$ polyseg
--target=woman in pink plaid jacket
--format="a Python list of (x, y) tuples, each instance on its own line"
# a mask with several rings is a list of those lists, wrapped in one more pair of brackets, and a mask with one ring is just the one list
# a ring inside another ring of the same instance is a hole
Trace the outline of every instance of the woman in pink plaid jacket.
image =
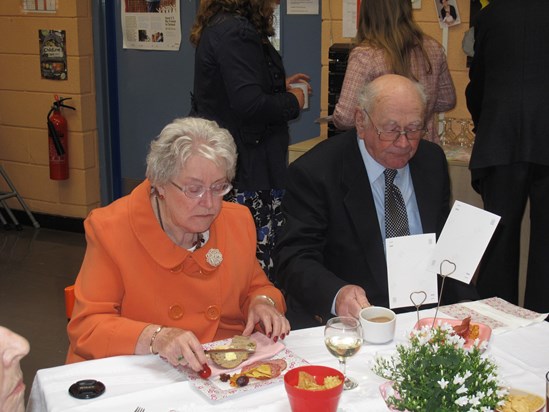
[(429, 131), (425, 139), (439, 143), (436, 113), (445, 112), (455, 107), (456, 101), (455, 88), (448, 68), (446, 56), (442, 45), (424, 33), (413, 18), (410, 0), (362, 0), (360, 8), (359, 22), (354, 47), (349, 57), (341, 93), (333, 114), (333, 121), (336, 127), (342, 130), (351, 129), (355, 124), (355, 114), (358, 104), (358, 92), (363, 84), (387, 73), (399, 74), (420, 82), (424, 87), (428, 97), (426, 111), (427, 127)]

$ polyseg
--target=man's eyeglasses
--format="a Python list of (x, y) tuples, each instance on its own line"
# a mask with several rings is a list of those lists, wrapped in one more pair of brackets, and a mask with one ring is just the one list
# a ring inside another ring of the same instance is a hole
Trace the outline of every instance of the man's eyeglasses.
[(202, 185), (191, 184), (180, 186), (171, 180), (170, 183), (185, 194), (189, 198), (193, 199), (202, 198), (206, 191), (211, 191), (212, 196), (221, 197), (227, 194), (232, 188), (232, 184), (227, 182), (217, 183), (214, 184), (208, 188), (207, 188)]
[(373, 122), (371, 117), (366, 110), (363, 110), (368, 117), (372, 125), (376, 131), (379, 139), (382, 141), (389, 141), (393, 142), (400, 138), (401, 135), (403, 135), (409, 140), (418, 140), (424, 137), (429, 130), (425, 128), (413, 130), (403, 130), (385, 131), (379, 130)]

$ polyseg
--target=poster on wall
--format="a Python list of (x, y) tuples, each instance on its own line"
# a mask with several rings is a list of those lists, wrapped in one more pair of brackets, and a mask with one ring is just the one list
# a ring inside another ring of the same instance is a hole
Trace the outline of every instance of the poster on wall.
[(125, 0), (121, 2), (121, 13), (123, 41), (123, 49), (129, 49), (175, 51), (179, 50), (181, 42), (180, 0)]
[(22, 0), (22, 7), (24, 11), (38, 12), (41, 13), (51, 13), (56, 11), (56, 0)]
[(66, 34), (64, 30), (54, 30), (42, 29), (38, 31), (39, 37), (40, 61), (41, 76), (43, 79), (60, 80), (67, 80), (68, 76), (67, 67), (66, 44)]
[(455, 26), (461, 23), (460, 15), (456, 1), (457, 0), (434, 0), (435, 6), (439, 19), (440, 28)]
[(357, 17), (358, 15), (357, 10), (359, 6), (359, 2), (356, 0), (343, 0), (342, 5), (342, 36), (345, 37), (353, 38), (356, 36), (357, 26)]
[(319, 0), (287, 0), (287, 14), (302, 14), (319, 15)]

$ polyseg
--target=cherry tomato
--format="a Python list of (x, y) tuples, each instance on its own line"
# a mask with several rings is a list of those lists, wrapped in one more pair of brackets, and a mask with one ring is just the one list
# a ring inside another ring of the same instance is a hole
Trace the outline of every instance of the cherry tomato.
[(202, 379), (206, 379), (210, 377), (212, 372), (210, 368), (207, 364), (205, 364), (204, 363), (203, 368), (199, 373), (199, 375)]

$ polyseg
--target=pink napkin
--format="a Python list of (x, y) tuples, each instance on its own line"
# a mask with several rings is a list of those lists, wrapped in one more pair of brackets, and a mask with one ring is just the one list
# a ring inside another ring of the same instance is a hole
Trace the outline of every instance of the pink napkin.
[[(256, 349), (255, 353), (233, 370), (229, 369), (224, 369), (217, 367), (211, 360), (207, 361), (212, 371), (211, 377), (215, 377), (220, 375), (223, 373), (229, 373), (237, 369), (239, 369), (254, 362), (270, 358), (278, 353), (285, 348), (285, 345), (280, 342), (274, 342), (264, 334), (259, 332), (256, 332), (250, 336), (256, 343)], [(220, 344), (208, 345), (209, 349)]]

